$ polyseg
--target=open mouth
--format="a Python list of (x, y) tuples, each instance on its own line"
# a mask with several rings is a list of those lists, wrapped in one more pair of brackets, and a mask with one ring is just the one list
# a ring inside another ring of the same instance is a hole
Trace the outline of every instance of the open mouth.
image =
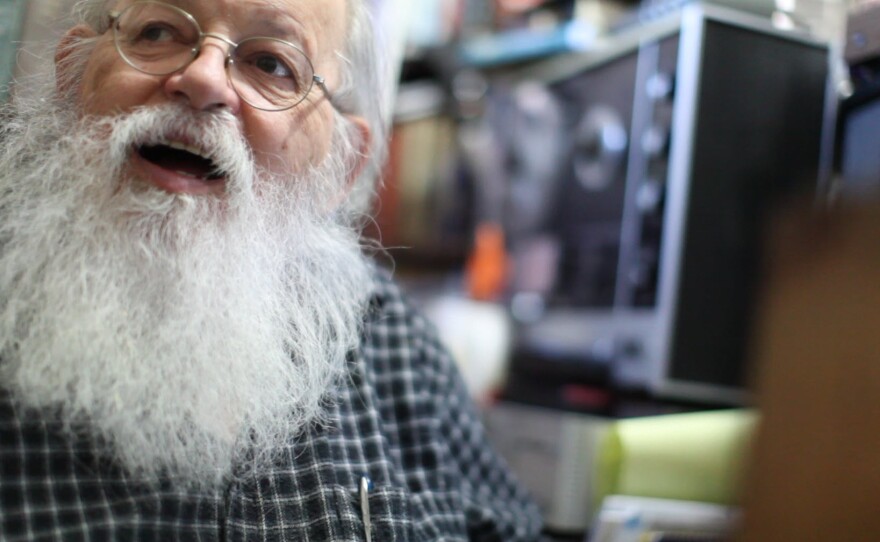
[(140, 146), (136, 149), (139, 155), (147, 161), (164, 169), (183, 175), (208, 182), (222, 179), (227, 175), (213, 161), (210, 157), (205, 156), (200, 149), (175, 142), (167, 142), (158, 144)]

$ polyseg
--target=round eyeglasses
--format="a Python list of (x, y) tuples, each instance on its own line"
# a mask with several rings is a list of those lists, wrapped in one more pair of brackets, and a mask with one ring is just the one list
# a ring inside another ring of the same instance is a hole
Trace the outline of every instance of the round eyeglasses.
[(147, 0), (133, 3), (117, 14), (110, 15), (116, 49), (124, 61), (137, 70), (152, 75), (166, 75), (179, 71), (191, 63), (199, 54), (206, 37), (214, 38), (229, 45), (225, 64), (229, 81), (240, 98), (254, 108), (267, 111), (280, 111), (290, 109), (304, 100), (315, 84), (321, 88), (333, 106), (333, 101), (322, 77), (315, 74), (311, 61), (302, 50), (290, 42), (270, 37), (250, 37), (236, 43), (220, 35), (202, 32), (195, 18), (189, 13), (175, 6), (160, 2)]

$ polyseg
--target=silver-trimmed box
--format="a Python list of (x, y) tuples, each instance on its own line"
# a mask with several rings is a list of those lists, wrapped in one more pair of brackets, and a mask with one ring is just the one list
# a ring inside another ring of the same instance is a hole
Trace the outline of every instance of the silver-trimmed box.
[[(830, 71), (832, 56), (828, 44), (807, 34), (777, 29), (764, 17), (694, 1), (675, 14), (613, 39), (601, 53), (569, 55), (530, 69), (527, 77), (540, 79), (555, 100), (566, 144), (551, 187), (558, 193), (551, 212), (533, 233), (554, 237), (558, 245), (556, 283), (544, 293), (544, 312), (521, 325), (520, 341), (534, 352), (546, 344), (549, 349), (591, 357), (597, 351), (608, 359), (616, 386), (646, 389), (661, 397), (738, 404), (746, 400), (752, 298), (756, 290), (765, 213), (779, 200), (799, 192), (822, 193), (828, 185), (832, 163), (836, 98)], [(532, 232), (519, 232), (513, 243), (527, 239)]]

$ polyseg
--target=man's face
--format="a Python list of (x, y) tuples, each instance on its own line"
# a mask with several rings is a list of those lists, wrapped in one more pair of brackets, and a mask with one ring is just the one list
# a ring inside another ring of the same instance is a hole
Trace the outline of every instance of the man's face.
[[(227, 77), (225, 60), (229, 45), (218, 39), (206, 37), (200, 55), (188, 66), (171, 74), (159, 76), (145, 74), (128, 65), (115, 49), (112, 30), (101, 36), (87, 63), (78, 95), (78, 104), (83, 114), (105, 116), (128, 112), (137, 107), (180, 102), (196, 111), (226, 110), (235, 116), (259, 166), (272, 173), (296, 174), (320, 163), (328, 153), (334, 120), (333, 107), (316, 84), (304, 101), (289, 110), (277, 112), (262, 111), (247, 104), (236, 94)], [(324, 77), (331, 92), (339, 86), (339, 63), (336, 53), (343, 49), (347, 17), (345, 0), (165, 0), (192, 14), (204, 32), (219, 35), (235, 42), (254, 36), (276, 37), (297, 44), (311, 59), (316, 73)], [(153, 162), (133, 150), (127, 164), (131, 174), (166, 191), (199, 195), (224, 193), (223, 180), (206, 181), (196, 175), (188, 175), (175, 168)], [(119, 12), (132, 2), (123, 0), (114, 9)]]

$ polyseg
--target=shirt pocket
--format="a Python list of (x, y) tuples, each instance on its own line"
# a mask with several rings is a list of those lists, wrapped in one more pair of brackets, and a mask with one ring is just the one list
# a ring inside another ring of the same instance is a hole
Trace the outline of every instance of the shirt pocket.
[[(372, 542), (400, 542), (414, 540), (410, 502), (406, 491), (400, 488), (389, 486), (376, 486), (368, 494), (372, 536)], [(361, 509), (361, 499), (359, 493), (350, 489), (336, 486), (335, 490), (338, 507), (338, 514), (346, 541), (362, 542), (367, 540), (364, 520)]]

